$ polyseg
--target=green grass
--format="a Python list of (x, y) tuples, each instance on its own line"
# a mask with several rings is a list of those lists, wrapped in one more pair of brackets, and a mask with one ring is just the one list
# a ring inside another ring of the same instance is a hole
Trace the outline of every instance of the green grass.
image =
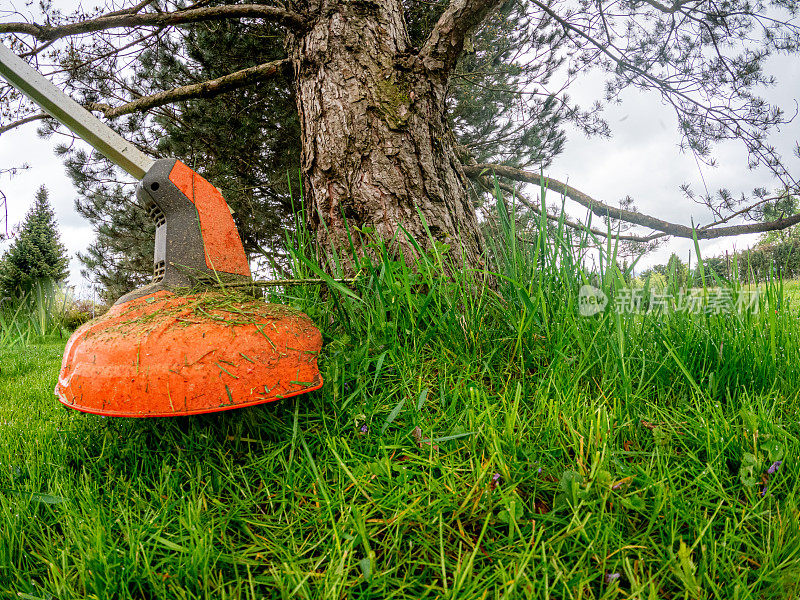
[[(783, 282), (783, 296), (793, 309), (800, 309), (800, 279), (795, 279), (793, 280), (787, 280)], [(759, 284), (758, 289), (764, 290), (768, 286), (765, 284)]]
[(68, 294), (58, 288), (54, 283), (47, 281), (40, 281), (30, 290), (17, 299), (3, 298), (0, 302), (0, 348), (7, 348), (19, 345), (29, 345), (56, 336), (60, 338), (66, 334), (65, 319), (70, 302)]
[[(474, 275), (451, 268), (449, 278), (440, 274), (448, 253), (430, 252), (415, 273), (376, 241), (376, 265), (366, 265), (352, 290), (330, 281), (325, 295), (310, 287), (289, 290), (281, 299), (309, 313), (323, 329), (326, 344), (320, 363), (326, 383), (322, 390), (273, 404), (203, 417), (150, 420), (107, 419), (63, 409), (52, 396), (60, 361), (60, 343), (9, 348), (0, 352), (0, 597), (17, 598), (559, 598), (792, 598), (800, 594), (800, 522), (798, 514), (800, 348), (796, 309), (789, 309), (779, 286), (768, 286), (758, 314), (620, 316), (610, 310), (591, 318), (577, 316), (578, 288), (589, 280), (614, 296), (626, 275), (615, 267), (615, 248), (609, 244), (598, 272), (581, 267), (581, 238), (540, 221), (531, 232), (518, 232), (500, 210), (501, 234), (492, 250), (500, 277), (495, 288), (475, 285)], [(313, 262), (296, 253), (296, 272), (317, 275)]]

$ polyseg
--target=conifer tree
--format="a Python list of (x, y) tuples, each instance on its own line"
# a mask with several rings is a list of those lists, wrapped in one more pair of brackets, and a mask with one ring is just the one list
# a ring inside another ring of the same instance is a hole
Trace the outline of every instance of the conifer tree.
[[(232, 209), (246, 252), (257, 261), (266, 255), (280, 266), (286, 232), (294, 221), (292, 211), (300, 208), (301, 130), (290, 70), (284, 66), (272, 77), (245, 91), (206, 98), (195, 98), (176, 104), (173, 110), (155, 112), (149, 120), (136, 113), (113, 122), (159, 156), (178, 157), (220, 188)], [(557, 99), (546, 94), (518, 102), (520, 93), (535, 80), (540, 90), (563, 61), (555, 54), (562, 41), (547, 24), (535, 23), (525, 16), (521, 0), (508, 1), (470, 39), (469, 49), (456, 68), (448, 97), (450, 123), (460, 155), (472, 161), (502, 160), (514, 166), (544, 168), (563, 148), (565, 139)], [(152, 272), (153, 228), (144, 211), (134, 202), (132, 188), (116, 184), (113, 170), (104, 158), (64, 146), (68, 171), (77, 188), (76, 210), (92, 224), (97, 238), (79, 257), (86, 273), (101, 284), (103, 298), (109, 302), (148, 281)], [(192, 83), (199, 77), (213, 80), (227, 73), (278, 60), (285, 52), (279, 28), (272, 24), (243, 21), (190, 24), (176, 36), (164, 37), (144, 51), (130, 82), (143, 96)], [(410, 0), (404, 3), (409, 19), (409, 34), (415, 47), (423, 45), (427, 32), (448, 6), (448, 0), (425, 2)], [(93, 84), (114, 75), (115, 65), (80, 70)], [(581, 120), (586, 130), (599, 125), (594, 114), (573, 109), (572, 121)], [(517, 60), (521, 50), (534, 51), (542, 58), (531, 66)], [(76, 97), (93, 101), (85, 83), (76, 82)], [(479, 204), (485, 190), (473, 186), (474, 200)], [(69, 57), (62, 65), (68, 69), (75, 57)]]
[(0, 263), (0, 292), (4, 297), (19, 298), (32, 289), (37, 282), (48, 280), (58, 282), (67, 278), (69, 261), (66, 249), (60, 241), (54, 212), (48, 200), (48, 193), (45, 186), (41, 186), (36, 194), (34, 203), (17, 231), (13, 242)]

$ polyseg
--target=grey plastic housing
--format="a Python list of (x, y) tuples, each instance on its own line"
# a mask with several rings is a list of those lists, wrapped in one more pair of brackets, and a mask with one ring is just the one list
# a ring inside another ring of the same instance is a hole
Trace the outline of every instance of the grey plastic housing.
[(181, 192), (169, 178), (176, 162), (175, 158), (157, 160), (144, 176), (136, 188), (137, 199), (156, 224), (153, 275), (153, 282), (122, 296), (115, 303), (120, 304), (162, 290), (173, 291), (207, 285), (248, 282), (251, 278), (240, 275), (215, 271), (207, 266), (204, 241), (202, 235), (198, 213), (194, 203)]

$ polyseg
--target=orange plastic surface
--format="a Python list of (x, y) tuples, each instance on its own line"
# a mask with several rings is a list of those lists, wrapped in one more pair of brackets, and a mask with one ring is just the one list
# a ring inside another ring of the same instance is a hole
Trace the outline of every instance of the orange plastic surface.
[(81, 411), (109, 416), (144, 417), (187, 415), (220, 411), (268, 402), (308, 392), (322, 387), (322, 380), (317, 367), (317, 357), (322, 345), (322, 335), (307, 316), (291, 308), (250, 299), (233, 302), (214, 292), (185, 296), (160, 291), (114, 307), (105, 315), (80, 327), (67, 343), (56, 391), (61, 403)]
[(217, 188), (177, 159), (170, 173), (169, 179), (182, 193), (194, 203), (198, 213), (205, 251), (206, 264), (211, 270), (242, 275), (249, 277), (251, 273), (241, 240), (226, 202)]

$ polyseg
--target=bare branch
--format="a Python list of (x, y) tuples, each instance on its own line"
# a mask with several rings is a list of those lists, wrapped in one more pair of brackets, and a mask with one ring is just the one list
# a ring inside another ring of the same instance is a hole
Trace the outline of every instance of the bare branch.
[(674, 1), (670, 7), (655, 0), (644, 0), (644, 2), (662, 12), (669, 14), (673, 14), (679, 11), (686, 5), (692, 3), (687, 1)]
[(434, 70), (441, 70), (448, 73), (452, 70), (463, 49), (465, 38), (495, 8), (502, 3), (502, 0), (451, 0), (450, 4), (441, 16), (426, 40), (420, 52), (420, 57), (427, 68)]
[(108, 13), (104, 16), (114, 16), (128, 14), (134, 14), (138, 13), (143, 9), (154, 2), (156, 0), (141, 0), (139, 3), (131, 7)]
[(0, 126), (0, 135), (16, 128), (35, 121), (44, 119), (51, 118), (49, 114), (43, 113), (39, 113), (23, 118), (4, 126)]
[[(586, 224), (557, 215), (552, 214), (546, 211), (545, 215), (548, 220), (556, 223), (563, 220), (564, 225), (574, 230), (581, 232), (587, 231), (598, 237), (609, 238), (609, 231), (591, 227), (587, 228)], [(511, 193), (515, 199), (528, 208), (536, 213), (541, 213), (541, 206), (530, 199), (512, 186), (504, 182), (498, 181), (498, 185), (501, 190)], [(615, 234), (612, 230), (611, 237), (623, 241), (641, 243), (649, 243), (669, 236), (665, 233), (656, 233), (642, 236), (626, 234)], [(493, 186), (493, 180), (484, 172), (477, 177), (485, 190), (491, 190)], [(468, 173), (469, 176), (473, 177), (472, 173)]]
[(204, 21), (227, 19), (254, 18), (265, 19), (293, 29), (303, 29), (306, 25), (306, 20), (302, 15), (282, 8), (260, 4), (241, 4), (198, 8), (165, 13), (156, 12), (138, 13), (116, 13), (82, 21), (56, 26), (42, 25), (34, 23), (0, 23), (0, 34), (8, 33), (27, 34), (43, 41), (49, 41), (71, 36), (96, 32), (115, 28), (151, 26), (164, 27)]
[[(122, 46), (113, 48), (113, 50), (92, 57), (77, 64), (70, 64), (69, 67), (51, 71), (47, 73), (47, 77), (66, 72), (75, 71), (95, 62), (121, 53), (137, 45), (141, 44), (149, 39), (160, 35), (163, 30), (159, 28), (157, 30), (141, 36)], [(48, 42), (45, 46), (50, 44), (53, 42)], [(20, 55), (21, 57), (26, 55)]]
[(174, 102), (196, 98), (210, 98), (229, 91), (234, 90), (277, 75), (280, 73), (291, 74), (291, 59), (282, 59), (238, 71), (213, 80), (208, 80), (200, 83), (183, 86), (140, 98), (128, 103), (115, 107), (99, 103), (92, 103), (86, 106), (87, 109), (102, 112), (106, 118), (113, 118), (136, 112), (142, 112)]
[(695, 228), (662, 220), (646, 214), (611, 206), (593, 198), (582, 192), (564, 183), (532, 172), (501, 165), (477, 164), (478, 165), (463, 165), (464, 173), (471, 177), (479, 176), (494, 172), (497, 176), (542, 186), (552, 191), (559, 193), (585, 207), (598, 216), (616, 219), (655, 230), (671, 236), (684, 238), (711, 239), (754, 233), (760, 233), (785, 229), (800, 222), (800, 212), (774, 221), (717, 227), (709, 225)]

